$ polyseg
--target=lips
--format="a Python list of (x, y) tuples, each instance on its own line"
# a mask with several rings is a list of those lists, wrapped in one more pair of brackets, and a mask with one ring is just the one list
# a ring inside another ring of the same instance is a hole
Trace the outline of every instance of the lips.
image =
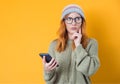
[(74, 30), (78, 29), (75, 27), (70, 28), (73, 30)]

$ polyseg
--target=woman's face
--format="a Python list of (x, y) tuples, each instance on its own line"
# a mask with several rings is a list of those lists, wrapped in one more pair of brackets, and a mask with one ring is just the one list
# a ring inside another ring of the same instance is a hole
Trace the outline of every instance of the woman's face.
[(68, 32), (68, 33), (72, 34), (79, 31), (79, 28), (81, 28), (82, 20), (81, 16), (77, 13), (76, 12), (72, 12), (74, 13), (70, 13), (65, 19), (65, 22), (66, 28)]

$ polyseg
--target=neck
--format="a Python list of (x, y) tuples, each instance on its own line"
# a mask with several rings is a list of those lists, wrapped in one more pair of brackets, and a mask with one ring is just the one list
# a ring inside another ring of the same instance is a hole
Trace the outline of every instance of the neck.
[(68, 37), (71, 41), (72, 39), (72, 37), (73, 33), (68, 33)]

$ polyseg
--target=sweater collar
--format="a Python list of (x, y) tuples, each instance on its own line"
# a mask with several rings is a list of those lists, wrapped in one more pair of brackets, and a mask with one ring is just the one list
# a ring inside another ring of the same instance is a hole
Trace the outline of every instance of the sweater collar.
[(73, 40), (69, 39), (67, 41), (68, 44), (72, 44)]

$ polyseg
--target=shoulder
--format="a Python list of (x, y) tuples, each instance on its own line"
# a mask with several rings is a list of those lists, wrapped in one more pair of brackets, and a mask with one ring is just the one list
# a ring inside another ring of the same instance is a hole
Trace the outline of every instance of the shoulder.
[(51, 41), (49, 46), (53, 48), (54, 47), (57, 45), (57, 39), (55, 39)]
[(92, 43), (98, 43), (98, 41), (94, 38), (89, 38)]
[(98, 41), (94, 38), (89, 38), (89, 42), (88, 45), (96, 45), (97, 46), (98, 45)]

